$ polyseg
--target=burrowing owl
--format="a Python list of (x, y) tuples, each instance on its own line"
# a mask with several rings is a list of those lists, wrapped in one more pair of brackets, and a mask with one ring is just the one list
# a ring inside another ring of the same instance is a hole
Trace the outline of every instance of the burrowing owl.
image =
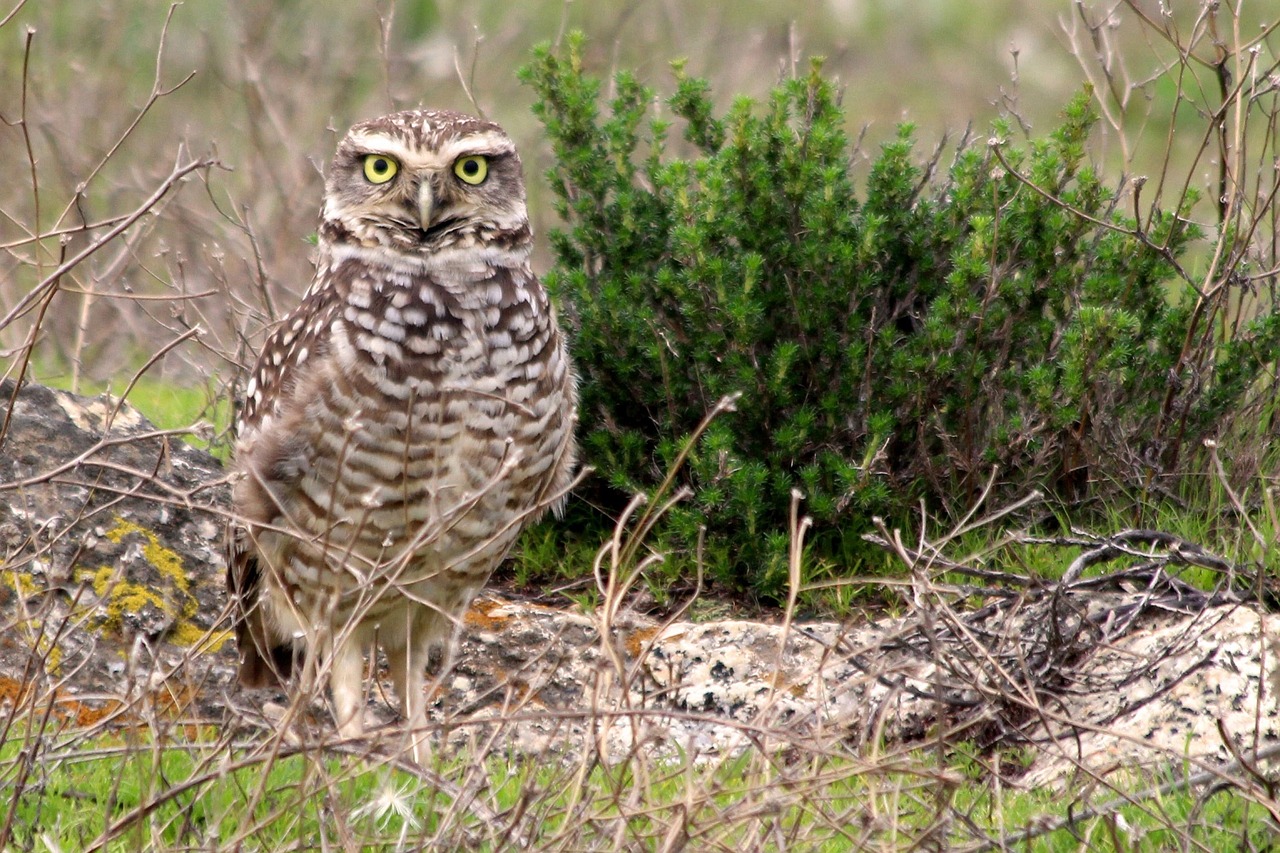
[(339, 145), (327, 175), (314, 280), (298, 307), (270, 335), (247, 384), (239, 417), (228, 583), (235, 605), (242, 683), (263, 686), (288, 675), (301, 654), (303, 684), (315, 684), (327, 668), (336, 722), (347, 737), (361, 731), (363, 652), (378, 644), (384, 649), (405, 717), (413, 725), (425, 719), (424, 672), (429, 652), (447, 639), (469, 602), (508, 552), (522, 527), (562, 500), (574, 464), (575, 380), (553, 309), (530, 266), (531, 237), (519, 158), (511, 139), (495, 124), (456, 112), (404, 111), (353, 126)]

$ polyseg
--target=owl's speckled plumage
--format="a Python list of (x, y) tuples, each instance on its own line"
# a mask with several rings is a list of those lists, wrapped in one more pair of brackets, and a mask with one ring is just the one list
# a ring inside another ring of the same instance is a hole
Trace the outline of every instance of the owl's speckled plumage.
[(346, 736), (360, 731), (362, 652), (377, 642), (385, 650), (406, 717), (412, 724), (424, 719), (424, 671), (430, 649), (443, 641), (527, 522), (561, 501), (574, 467), (575, 380), (553, 309), (528, 263), (532, 242), (518, 155), (512, 142), (497, 124), (457, 113), (417, 109), (355, 124), (340, 143), (327, 175), (315, 278), (300, 304), (269, 336), (245, 390), (239, 421), (228, 581), (236, 606), (242, 682), (263, 686), (287, 677), (299, 652), (311, 668), (327, 668), (338, 725)]

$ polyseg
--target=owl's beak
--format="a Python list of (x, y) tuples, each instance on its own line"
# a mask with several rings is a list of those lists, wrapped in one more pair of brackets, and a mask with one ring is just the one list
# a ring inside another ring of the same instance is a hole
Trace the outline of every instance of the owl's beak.
[(431, 185), (428, 180), (422, 180), (418, 192), (418, 212), (421, 229), (425, 231), (430, 228), (434, 212), (434, 199)]

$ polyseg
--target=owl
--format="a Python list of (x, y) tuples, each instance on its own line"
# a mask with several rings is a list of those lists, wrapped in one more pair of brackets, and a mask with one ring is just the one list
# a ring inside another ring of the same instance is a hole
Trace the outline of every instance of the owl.
[(430, 654), (445, 647), (472, 598), (507, 554), (524, 526), (563, 502), (575, 463), (576, 380), (552, 304), (529, 265), (532, 242), (519, 156), (510, 137), (493, 122), (449, 111), (410, 110), (356, 124), (342, 140), (327, 172), (314, 279), (299, 304), (269, 335), (245, 388), (238, 415), (228, 572), (243, 685), (280, 685), (292, 675), (301, 689), (329, 687), (334, 718), (342, 736), (362, 733), (364, 653), (382, 647), (405, 719), (414, 728), (425, 722), (425, 672)]

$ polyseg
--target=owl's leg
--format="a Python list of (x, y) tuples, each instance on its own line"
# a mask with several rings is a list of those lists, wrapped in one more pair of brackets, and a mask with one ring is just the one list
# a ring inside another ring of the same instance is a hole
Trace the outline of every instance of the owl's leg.
[(411, 620), (405, 644), (387, 651), (388, 661), (411, 746), (414, 761), (425, 768), (429, 752), (425, 727), (427, 722), (425, 689), (426, 685), (425, 672), (430, 641), (422, 625)]
[(362, 679), (363, 673), (363, 663), (360, 644), (346, 631), (340, 631), (338, 636), (331, 638), (326, 657), (329, 668), (329, 681), (334, 709), (334, 715), (338, 730), (344, 738), (359, 737), (363, 731), (362, 711), (363, 701)]
[(311, 705), (318, 698), (322, 699), (323, 658), (319, 651), (319, 632), (312, 628), (304, 628), (303, 640), (306, 651), (304, 655), (301, 669), (297, 676), (295, 709), (300, 715), (300, 719), (305, 719)]

